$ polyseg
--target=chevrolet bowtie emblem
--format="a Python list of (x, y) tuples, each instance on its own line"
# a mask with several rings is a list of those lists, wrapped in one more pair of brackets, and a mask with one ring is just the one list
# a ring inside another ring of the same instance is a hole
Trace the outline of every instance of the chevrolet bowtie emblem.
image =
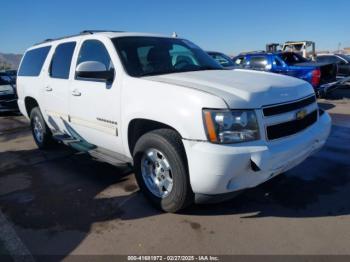
[(303, 109), (301, 110), (296, 113), (296, 119), (299, 120), (304, 119), (307, 114), (307, 110)]

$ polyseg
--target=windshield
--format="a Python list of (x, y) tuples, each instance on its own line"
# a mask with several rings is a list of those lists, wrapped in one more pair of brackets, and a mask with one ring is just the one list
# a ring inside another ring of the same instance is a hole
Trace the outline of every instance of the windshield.
[(8, 85), (13, 83), (13, 81), (11, 77), (5, 74), (0, 74), (0, 85)]
[(308, 62), (308, 60), (300, 55), (296, 53), (290, 52), (285, 52), (287, 53), (282, 53), (278, 56), (288, 65), (293, 65), (299, 63)]
[(349, 56), (340, 54), (341, 55), (337, 55), (340, 57), (345, 60), (349, 63), (350, 63), (350, 57)]
[(173, 38), (149, 37), (123, 37), (111, 39), (122, 61), (124, 67), (128, 74), (135, 77), (165, 74), (182, 72), (206, 70), (223, 70), (223, 67), (220, 65), (205, 52), (197, 46), (189, 41), (181, 39)]
[(232, 61), (231, 58), (224, 54), (218, 53), (209, 52), (208, 54), (220, 64), (224, 67), (233, 67), (234, 65), (233, 59)]

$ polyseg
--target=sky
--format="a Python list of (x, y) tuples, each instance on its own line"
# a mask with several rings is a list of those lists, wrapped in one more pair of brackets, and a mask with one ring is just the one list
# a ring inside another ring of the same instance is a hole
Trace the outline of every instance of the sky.
[(344, 47), (350, 47), (350, 0), (344, 0), (244, 0), (178, 0), (174, 1), (166, 0), (96, 0), (92, 1), (88, 0), (61, 0), (57, 1), (39, 0), (34, 1), (24, 0), (1, 1), (0, 30), (0, 52), (11, 53), (22, 53), (33, 44), (48, 38), (53, 38), (77, 33), (85, 29), (95, 29), (158, 33), (170, 36), (175, 31), (179, 36), (190, 40), (206, 50), (219, 51), (232, 55), (245, 51), (260, 50), (265, 49), (266, 43), (276, 42), (281, 43), (290, 40), (308, 40), (315, 41), (317, 50), (337, 50), (339, 43)]

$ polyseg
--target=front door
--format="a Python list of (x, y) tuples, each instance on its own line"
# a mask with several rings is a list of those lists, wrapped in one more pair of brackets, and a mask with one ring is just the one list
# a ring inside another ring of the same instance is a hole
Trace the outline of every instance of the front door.
[[(82, 146), (89, 150), (95, 147), (109, 150), (118, 153), (123, 153), (123, 149), (118, 127), (120, 123), (120, 84), (114, 76), (113, 81), (107, 82), (100, 79), (85, 78), (81, 78), (76, 75), (70, 86), (69, 103), (69, 126), (71, 135), (82, 142)], [(82, 42), (76, 61), (77, 62), (72, 64), (76, 67), (84, 62), (97, 62), (101, 63), (109, 70), (115, 67), (109, 52), (115, 52), (111, 43), (104, 43), (99, 40), (89, 39)]]

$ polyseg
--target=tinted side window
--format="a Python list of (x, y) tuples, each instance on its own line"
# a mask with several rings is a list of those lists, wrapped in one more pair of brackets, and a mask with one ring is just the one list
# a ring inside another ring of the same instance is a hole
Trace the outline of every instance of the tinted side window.
[(83, 62), (90, 61), (96, 61), (101, 63), (105, 65), (107, 70), (114, 68), (109, 55), (108, 52), (103, 43), (97, 40), (86, 40), (81, 47), (78, 59), (77, 64), (78, 65)]
[(252, 56), (250, 60), (250, 64), (249, 64), (251, 68), (258, 69), (266, 69), (267, 63), (268, 65), (267, 58), (264, 56)]
[(71, 42), (67, 43), (64, 43), (57, 46), (56, 50), (51, 62), (50, 72), (50, 76), (54, 78), (68, 79), (70, 70), (71, 62), (73, 54), (76, 44), (75, 42)]
[(242, 66), (246, 65), (246, 58), (244, 56), (240, 56), (238, 57), (237, 57), (233, 59), (235, 66), (244, 67)]
[(31, 50), (27, 52), (26, 53), (21, 64), (21, 66), (18, 73), (18, 76), (37, 76), (40, 74), (42, 67), (51, 48), (51, 46), (48, 46), (44, 47)]
[(276, 57), (274, 59), (274, 64), (277, 66), (283, 66), (282, 62)]

